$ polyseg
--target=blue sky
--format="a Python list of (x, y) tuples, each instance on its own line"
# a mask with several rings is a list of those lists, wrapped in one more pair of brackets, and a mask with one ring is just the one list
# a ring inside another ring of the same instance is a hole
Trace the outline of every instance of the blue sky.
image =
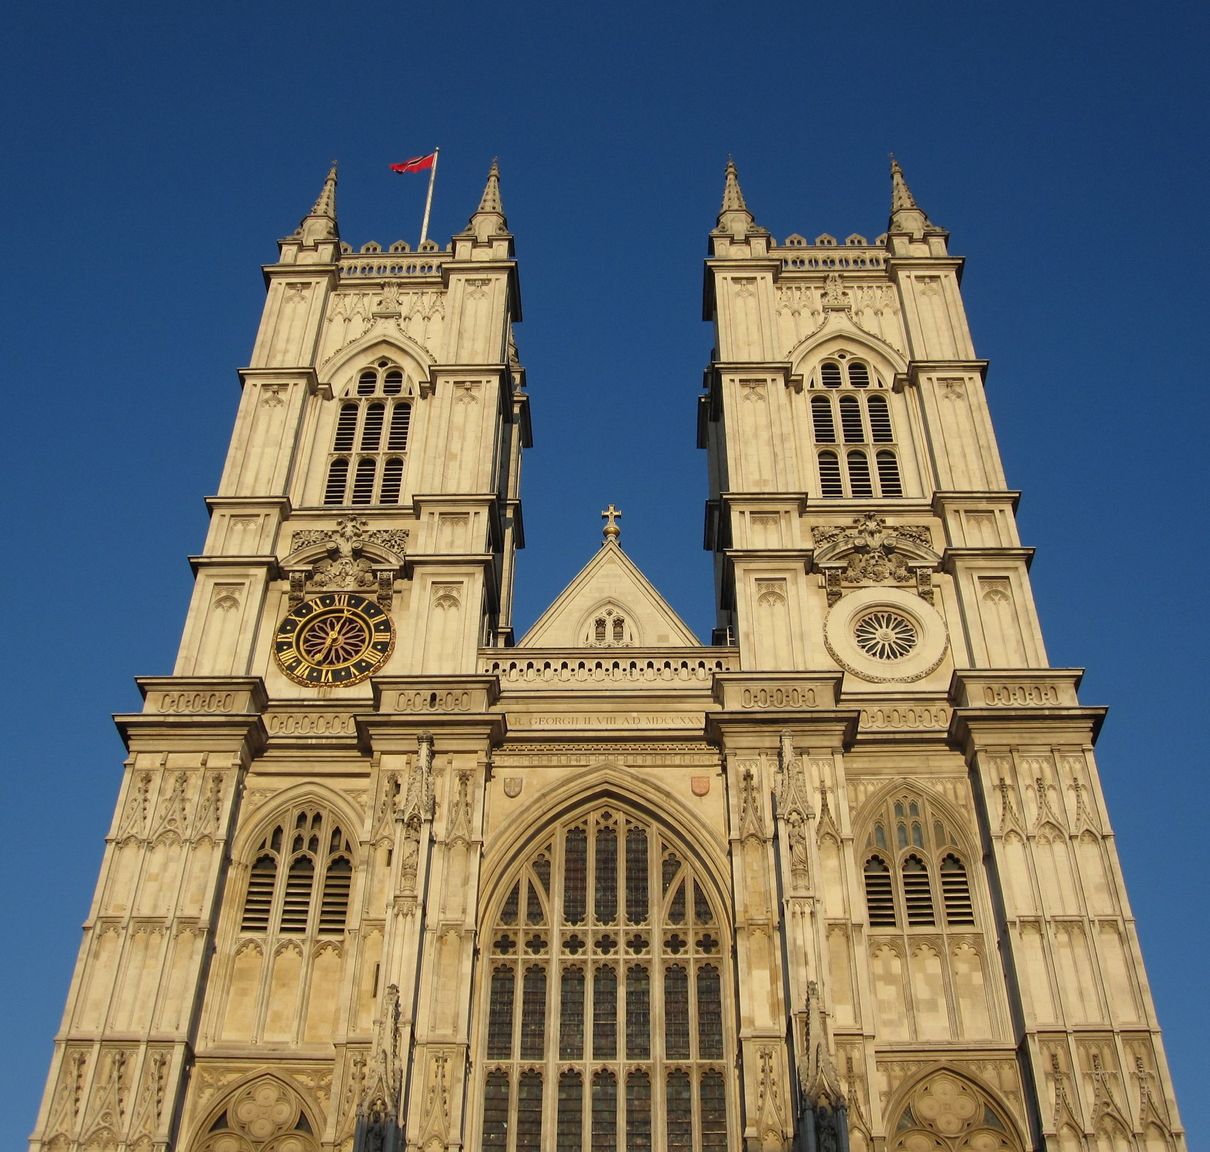
[(518, 626), (523, 631), (598, 546), (601, 507), (621, 506), (624, 547), (701, 637), (712, 625), (711, 569), (701, 543), (705, 456), (694, 448), (694, 406), (712, 337), (700, 318), (701, 262), (732, 152), (752, 211), (777, 236), (882, 232), (888, 211), (887, 151), (897, 152), (918, 199), (968, 262), (963, 288), (1011, 486), (1022, 489), (1021, 536), (1039, 551), (1032, 575), (1052, 664), (1087, 667), (1082, 700), (1112, 707), (1097, 753), (1191, 1146), (1210, 1141), (1210, 1104), (1202, 1090), (1210, 999), (1203, 843), (1205, 754), (1194, 720), (1206, 715), (1206, 393), (1198, 329), (1205, 324), (1209, 15), (1205, 5), (740, 4), (365, 4), (26, 4), (9, 8), (0, 27), (8, 273), (0, 282), (1, 360), (10, 414), (4, 422), (9, 755), (3, 775), (8, 928), (0, 985), (9, 991), (0, 1096), (0, 1146), (19, 1147), (31, 1128), (121, 772), (123, 752), (108, 715), (138, 707), (132, 676), (170, 672), (206, 521), (202, 497), (214, 493), (264, 292), (259, 270), (316, 197), (329, 160), (339, 158), (341, 233), (349, 242), (417, 240), (425, 178), (389, 176), (386, 163), (442, 146), (431, 234), (443, 243), (474, 208), (491, 156), (500, 156), (504, 203), (520, 257), (525, 316), (517, 337), (530, 382), (535, 438), (522, 483), (527, 539), (518, 572)]

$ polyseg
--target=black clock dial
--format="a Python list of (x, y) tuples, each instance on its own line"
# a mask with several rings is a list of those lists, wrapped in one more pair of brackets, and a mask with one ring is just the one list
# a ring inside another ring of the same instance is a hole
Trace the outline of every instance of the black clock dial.
[(389, 615), (375, 602), (353, 593), (328, 593), (302, 602), (283, 618), (275, 634), (274, 649), (278, 665), (291, 680), (304, 685), (349, 684), (360, 682), (380, 669), (392, 652), (395, 641), (395, 630)]

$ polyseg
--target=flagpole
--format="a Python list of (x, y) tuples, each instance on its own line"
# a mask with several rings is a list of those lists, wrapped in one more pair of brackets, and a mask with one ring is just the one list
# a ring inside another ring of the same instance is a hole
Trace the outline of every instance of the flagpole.
[(420, 245), (423, 246), (427, 237), (435, 178), (439, 153), (439, 148), (435, 148), (433, 154), (433, 161), (430, 171), (430, 178), (428, 186), (420, 239)]

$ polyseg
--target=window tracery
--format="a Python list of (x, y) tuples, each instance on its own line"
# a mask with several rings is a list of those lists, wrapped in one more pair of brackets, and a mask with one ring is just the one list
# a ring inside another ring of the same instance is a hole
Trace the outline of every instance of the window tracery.
[(892, 1134), (887, 1142), (888, 1152), (1019, 1152), (1022, 1146), (1002, 1106), (987, 1093), (965, 1079), (941, 1069), (917, 1084), (902, 1102), (898, 1115), (889, 1130)]
[(883, 392), (884, 384), (869, 364), (842, 351), (821, 362), (812, 383), (813, 394), (810, 403), (812, 437), (818, 449), (817, 459), (821, 494), (826, 497), (902, 497), (903, 489), (888, 400)]
[(891, 798), (874, 817), (866, 840), (863, 870), (870, 927), (895, 927), (973, 926), (975, 922), (970, 887), (962, 848), (956, 834), (922, 797), (906, 794)]
[[(283, 813), (256, 844), (247, 872), (242, 904), (230, 946), (224, 950), (230, 966), (221, 1031), (225, 1039), (250, 1042), (328, 1040), (333, 1026), (355, 864), (352, 841), (334, 815), (313, 804), (300, 804)], [(306, 1006), (301, 1018), (297, 1009), (300, 991), (306, 989)]]
[(489, 954), (482, 1023), (486, 1062), (480, 1132), (483, 1147), (508, 1152), (547, 1146), (576, 1152), (623, 1147), (662, 1148), (679, 1152), (726, 1148), (729, 1101), (724, 1077), (726, 1054), (733, 1047), (724, 998), (724, 932), (701, 874), (655, 824), (616, 806), (604, 805), (565, 819), (535, 847), (506, 883), (504, 898), (486, 936)]
[(312, 1123), (298, 1095), (275, 1077), (263, 1076), (238, 1089), (220, 1106), (216, 1115), (193, 1146), (196, 1152), (318, 1152), (319, 1146)]
[(615, 605), (609, 605), (592, 613), (584, 634), (584, 645), (591, 647), (605, 647), (632, 646), (636, 643), (634, 627), (627, 615), (621, 608)]
[(399, 504), (411, 419), (410, 389), (402, 370), (388, 360), (379, 360), (376, 365), (363, 369), (339, 407), (322, 500), (325, 505)]

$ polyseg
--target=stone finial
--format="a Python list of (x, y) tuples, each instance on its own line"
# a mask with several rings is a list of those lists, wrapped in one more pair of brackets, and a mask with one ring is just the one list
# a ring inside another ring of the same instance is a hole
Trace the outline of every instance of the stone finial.
[(620, 536), (621, 530), (615, 522), (623, 514), (611, 502), (607, 509), (601, 512), (601, 518), (608, 520), (603, 530), (603, 537), (606, 542), (616, 542)]
[(301, 241), (306, 245), (311, 245), (321, 241), (338, 241), (339, 237), (336, 208), (337, 164), (333, 160), (322, 189), (310, 211), (302, 220), (292, 239)]
[(309, 215), (326, 217), (334, 221), (336, 220), (336, 188), (338, 180), (337, 171), (337, 162), (333, 160), (321, 191)]
[(726, 168), (724, 192), (720, 212), (724, 212), (736, 210), (748, 211), (739, 182), (737, 170), (732, 157), (729, 155)]
[(904, 209), (913, 209), (918, 207), (904, 176), (902, 168), (892, 152), (890, 158), (892, 185), (892, 212)]
[(500, 194), (498, 160), (493, 158), (485, 186), (476, 212), (471, 216), (467, 231), (473, 233), (477, 240), (482, 242), (494, 236), (508, 236), (508, 231)]
[(750, 232), (764, 232), (756, 227), (753, 215), (747, 206), (739, 182), (737, 169), (730, 155), (727, 162), (722, 202), (717, 221), (715, 232), (728, 233), (737, 239), (743, 240)]
[(920, 236), (926, 230), (934, 227), (923, 210), (918, 205), (906, 181), (902, 168), (892, 153), (890, 159), (892, 190), (892, 199), (890, 221), (887, 232), (905, 232)]
[(493, 158), (484, 190), (478, 208), (478, 212), (493, 212), (503, 214), (503, 211), (499, 188), (499, 173), (498, 158)]

